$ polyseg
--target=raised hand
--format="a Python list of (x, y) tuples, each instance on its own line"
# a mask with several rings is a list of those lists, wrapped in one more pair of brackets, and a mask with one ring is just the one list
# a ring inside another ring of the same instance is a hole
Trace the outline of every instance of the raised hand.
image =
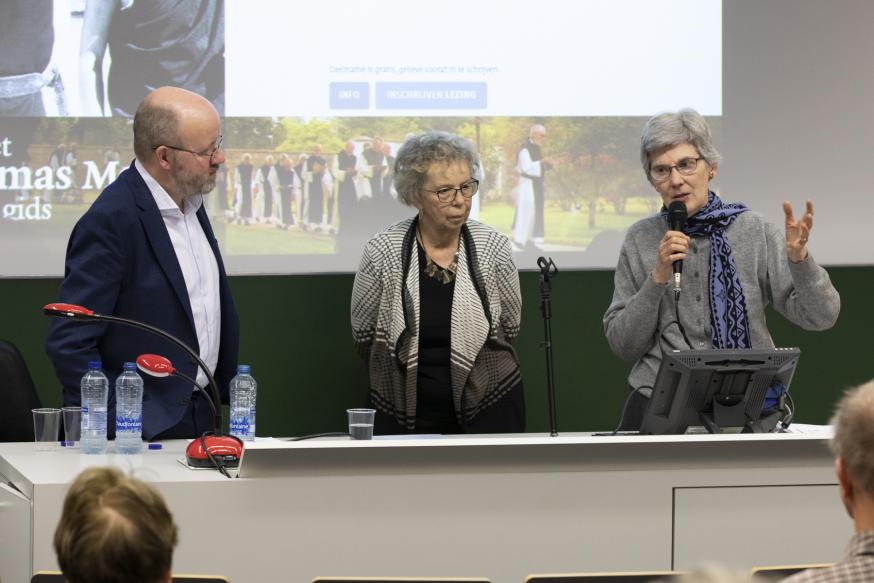
[(785, 216), (785, 230), (787, 253), (790, 260), (797, 263), (804, 260), (808, 254), (806, 246), (813, 226), (813, 206), (812, 202), (809, 198), (806, 203), (806, 213), (797, 220), (794, 217), (792, 206), (788, 201), (783, 201), (783, 208)]

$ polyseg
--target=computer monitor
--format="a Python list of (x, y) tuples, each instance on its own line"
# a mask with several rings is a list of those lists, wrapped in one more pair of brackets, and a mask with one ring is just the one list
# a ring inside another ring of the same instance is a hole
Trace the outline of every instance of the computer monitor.
[(781, 411), (761, 411), (769, 387), (778, 383), (788, 390), (800, 355), (799, 348), (770, 348), (765, 349), (733, 349), (677, 350), (664, 354), (654, 385), (652, 395), (640, 428), (640, 434), (684, 434), (689, 427), (703, 426), (710, 434), (727, 430), (757, 433), (775, 431)]

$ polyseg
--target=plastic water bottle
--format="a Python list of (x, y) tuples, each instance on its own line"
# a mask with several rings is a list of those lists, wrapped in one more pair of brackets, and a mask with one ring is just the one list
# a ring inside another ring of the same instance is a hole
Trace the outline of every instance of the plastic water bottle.
[(239, 365), (236, 376), (230, 382), (230, 433), (244, 441), (253, 441), (255, 437), (256, 423), (256, 401), (257, 383), (251, 375), (250, 365)]
[(115, 444), (117, 453), (126, 454), (136, 454), (142, 451), (142, 412), (143, 380), (137, 372), (136, 364), (132, 362), (126, 362), (123, 366), (123, 373), (116, 379), (116, 433)]
[(81, 425), (80, 450), (87, 454), (102, 454), (106, 452), (107, 446), (107, 406), (109, 383), (107, 376), (103, 373), (101, 361), (89, 361), (88, 370), (81, 380), (80, 388), (82, 412)]

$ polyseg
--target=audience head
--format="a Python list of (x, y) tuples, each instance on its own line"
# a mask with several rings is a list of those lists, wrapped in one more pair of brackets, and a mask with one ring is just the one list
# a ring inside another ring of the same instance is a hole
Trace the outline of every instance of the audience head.
[(65, 499), (61, 517), (54, 536), (54, 545), (58, 561), (65, 578), (70, 583), (158, 583), (170, 580), (172, 554), (177, 542), (177, 528), (163, 499), (153, 487), (137, 479), (126, 476), (116, 468), (96, 467), (84, 470), (72, 483)]
[[(874, 379), (847, 392), (837, 404), (836, 411), (831, 421), (834, 428), (834, 434), (831, 445), (836, 458), (836, 470), (840, 484), (841, 496), (849, 513), (856, 520), (858, 528), (860, 520), (874, 524), (874, 453), (874, 384)], [(861, 516), (858, 511), (863, 507), (867, 508), (871, 516)]]
[(698, 566), (672, 580), (678, 583), (753, 583), (761, 580), (750, 575), (748, 571), (735, 570), (718, 564), (707, 564)]

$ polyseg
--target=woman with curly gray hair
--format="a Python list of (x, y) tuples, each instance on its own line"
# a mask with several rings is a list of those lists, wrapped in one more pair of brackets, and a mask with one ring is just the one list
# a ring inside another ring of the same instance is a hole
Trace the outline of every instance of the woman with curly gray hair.
[(521, 316), (521, 299), (517, 269), (513, 261), (509, 240), (486, 225), (468, 219), (472, 200), (480, 186), (473, 177), (480, 163), (471, 142), (450, 133), (431, 131), (408, 139), (399, 150), (395, 164), (395, 186), (400, 201), (418, 210), (416, 216), (394, 224), (372, 238), (366, 246), (354, 284), (351, 309), (353, 334), (358, 350), (367, 363), (370, 380), (369, 400), (377, 410), (376, 433), (489, 433), (525, 431), (525, 412), (521, 376), (512, 340), (518, 335)]
[[(605, 333), (612, 350), (623, 359), (634, 362), (628, 378), (632, 391), (623, 429), (636, 429), (640, 423), (665, 350), (762, 348), (775, 346), (766, 325), (765, 308), (770, 304), (790, 321), (809, 331), (831, 328), (838, 316), (841, 301), (826, 271), (816, 264), (806, 248), (813, 224), (813, 204), (808, 199), (806, 212), (796, 220), (789, 202), (784, 202), (785, 227), (780, 229), (741, 203), (725, 203), (709, 187), (716, 175), (721, 158), (712, 141), (710, 129), (702, 116), (690, 109), (656, 115), (647, 122), (641, 136), (641, 160), (646, 177), (661, 197), (664, 205), (660, 213), (632, 224), (626, 235), (615, 274), (613, 299), (603, 319)], [(688, 219), (678, 231), (669, 227), (668, 207), (684, 209)], [(681, 294), (678, 285), (669, 286), (673, 264), (684, 260)], [(765, 408), (774, 407), (784, 387), (773, 386), (766, 397)]]

